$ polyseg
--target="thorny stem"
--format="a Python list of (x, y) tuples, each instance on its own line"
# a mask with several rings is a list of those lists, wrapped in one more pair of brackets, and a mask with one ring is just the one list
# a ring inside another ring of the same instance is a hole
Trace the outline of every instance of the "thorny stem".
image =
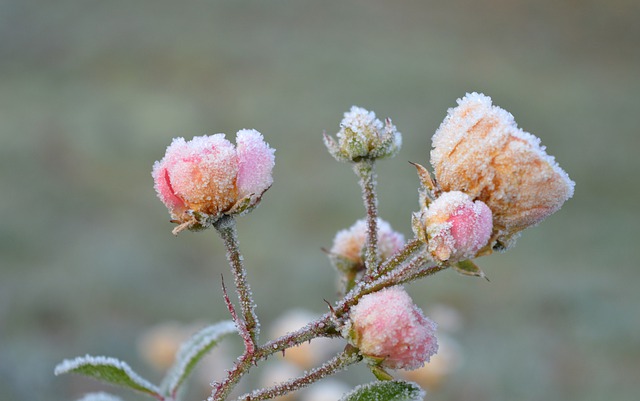
[(367, 236), (365, 262), (366, 270), (364, 278), (366, 281), (372, 277), (378, 268), (379, 261), (378, 250), (378, 236), (377, 223), (378, 213), (377, 208), (376, 181), (376, 174), (374, 168), (374, 159), (364, 159), (354, 164), (354, 169), (359, 178), (359, 182), (362, 190), (364, 202), (367, 214)]
[[(212, 394), (208, 401), (222, 401), (226, 399), (231, 391), (243, 376), (256, 364), (270, 355), (287, 349), (318, 337), (340, 337), (339, 328), (339, 320), (347, 314), (351, 307), (357, 303), (365, 295), (393, 285), (400, 284), (433, 274), (446, 268), (446, 266), (434, 265), (423, 268), (426, 263), (433, 262), (426, 253), (420, 253), (412, 257), (422, 246), (422, 242), (415, 239), (406, 244), (399, 252), (380, 266), (379, 270), (372, 275), (369, 283), (361, 281), (341, 300), (335, 304), (332, 310), (298, 330), (256, 347), (250, 353), (247, 349), (229, 372), (224, 380), (218, 383), (214, 383)], [(268, 389), (246, 394), (238, 399), (240, 401), (256, 401), (274, 397), (303, 387), (358, 361), (360, 357), (345, 363), (347, 354), (342, 354), (337, 356), (326, 364), (313, 370), (307, 375), (278, 385)]]
[(354, 347), (347, 346), (347, 348), (323, 365), (312, 370), (303, 376), (284, 382), (272, 387), (255, 391), (251, 393), (247, 393), (238, 398), (238, 401), (258, 401), (266, 399), (274, 398), (299, 389), (346, 368), (347, 367), (362, 360), (362, 357)]
[(424, 244), (421, 240), (415, 238), (405, 244), (406, 245), (390, 258), (385, 261), (380, 267), (378, 273), (380, 275), (390, 272), (402, 263), (406, 261), (412, 254), (420, 249)]
[(259, 361), (265, 359), (270, 355), (287, 349), (294, 346), (318, 337), (336, 337), (340, 335), (332, 321), (330, 313), (326, 314), (302, 328), (259, 346), (251, 353), (245, 352), (237, 361), (232, 370), (229, 371), (226, 378), (222, 381), (218, 383), (214, 383), (212, 395), (209, 400), (221, 401), (226, 399), (226, 398), (237, 383), (250, 369), (254, 365)]
[(259, 331), (259, 322), (254, 310), (255, 304), (252, 298), (250, 287), (246, 278), (246, 270), (243, 265), (243, 258), (240, 253), (235, 220), (230, 216), (223, 216), (214, 225), (223, 240), (227, 253), (227, 258), (230, 264), (234, 277), (236, 289), (238, 296), (243, 320), (242, 324), (238, 324), (248, 352), (252, 353), (253, 349), (257, 346), (257, 339)]

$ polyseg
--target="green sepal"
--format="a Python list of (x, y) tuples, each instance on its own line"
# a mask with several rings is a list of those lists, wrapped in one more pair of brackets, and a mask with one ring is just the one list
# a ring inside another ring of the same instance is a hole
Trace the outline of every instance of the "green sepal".
[(161, 397), (159, 388), (137, 374), (124, 362), (114, 358), (99, 356), (93, 356), (88, 355), (70, 360), (65, 360), (56, 366), (54, 372), (55, 375), (66, 373), (76, 373), (95, 378), (104, 382), (138, 391), (156, 398)]
[(455, 270), (462, 275), (478, 277), (483, 278), (489, 281), (486, 275), (473, 261), (469, 260), (465, 260), (456, 263), (451, 266)]
[(411, 164), (416, 167), (420, 182), (423, 188), (427, 190), (431, 195), (435, 192), (437, 188), (428, 170), (423, 166), (417, 163), (409, 162)]
[(330, 136), (323, 132), (323, 141), (327, 149), (333, 158), (334, 157), (337, 161), (344, 162), (349, 162), (352, 160), (347, 157), (344, 154), (341, 150), (337, 142)]
[(236, 202), (228, 212), (224, 213), (229, 215), (233, 214), (237, 214), (239, 215), (245, 212), (249, 212), (254, 204), (252, 203), (252, 199), (255, 194), (251, 193)]
[(427, 243), (427, 235), (425, 227), (422, 220), (422, 212), (413, 212), (411, 218), (411, 222), (412, 230), (416, 238), (422, 242)]
[(378, 380), (383, 381), (389, 381), (394, 379), (392, 375), (390, 374), (383, 368), (379, 365), (378, 364), (374, 365), (370, 365), (370, 369), (373, 374)]
[(396, 380), (393, 381), (380, 381), (358, 386), (353, 390), (342, 397), (340, 401), (423, 401), (426, 393), (416, 383)]

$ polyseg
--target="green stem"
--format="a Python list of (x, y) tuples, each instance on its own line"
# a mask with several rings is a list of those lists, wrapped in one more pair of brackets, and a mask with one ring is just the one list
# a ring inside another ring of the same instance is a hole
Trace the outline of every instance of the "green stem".
[[(259, 332), (259, 322), (254, 310), (255, 304), (252, 298), (251, 290), (246, 277), (246, 270), (243, 265), (243, 258), (240, 252), (235, 221), (232, 216), (222, 216), (214, 225), (223, 240), (227, 253), (227, 258), (230, 264), (232, 272), (234, 276), (235, 285), (239, 300), (242, 317), (242, 323), (245, 327), (239, 327), (245, 341), (246, 348), (251, 353), (257, 345), (257, 339)], [(248, 345), (246, 341), (250, 341)], [(248, 335), (249, 338), (244, 338)]]
[(222, 382), (214, 383), (211, 400), (222, 401), (226, 399), (229, 394), (242, 377), (249, 372), (252, 366), (256, 365), (258, 361), (265, 359), (270, 355), (287, 349), (318, 337), (338, 337), (340, 336), (332, 320), (331, 315), (328, 313), (296, 331), (285, 335), (256, 348), (253, 353), (245, 352), (237, 361), (232, 370), (228, 372), (227, 376)]
[(364, 204), (366, 209), (367, 217), (367, 234), (365, 264), (366, 268), (365, 279), (372, 277), (377, 271), (379, 262), (378, 247), (378, 236), (377, 221), (378, 217), (376, 187), (376, 174), (374, 168), (374, 160), (370, 159), (364, 159), (354, 164), (354, 169), (359, 178), (359, 182), (362, 190)]
[(251, 393), (247, 393), (238, 398), (238, 401), (257, 401), (274, 398), (307, 386), (323, 378), (342, 370), (355, 363), (359, 362), (362, 358), (354, 347), (348, 346), (346, 349), (321, 366), (312, 370), (303, 376), (293, 379), (287, 381), (272, 387), (255, 391)]

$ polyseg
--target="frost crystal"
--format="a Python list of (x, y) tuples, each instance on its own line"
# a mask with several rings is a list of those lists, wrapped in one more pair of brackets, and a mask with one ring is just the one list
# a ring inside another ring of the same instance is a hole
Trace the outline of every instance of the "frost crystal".
[(491, 98), (482, 94), (472, 93), (458, 100), (458, 106), (448, 110), (448, 114), (433, 137), (433, 148), (431, 152), (431, 161), (438, 185), (445, 191), (462, 191), (474, 199), (482, 200), (492, 210), (495, 235), (504, 248), (512, 244), (516, 234), (525, 228), (538, 223), (557, 210), (573, 195), (574, 185), (565, 171), (558, 166), (553, 157), (547, 155), (538, 138), (518, 128), (512, 115), (499, 107), (492, 105)]

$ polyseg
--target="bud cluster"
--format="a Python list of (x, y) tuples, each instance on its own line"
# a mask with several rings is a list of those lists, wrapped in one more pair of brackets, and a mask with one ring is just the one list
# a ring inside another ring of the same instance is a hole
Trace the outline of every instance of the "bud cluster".
[(564, 170), (557, 165), (554, 158), (546, 153), (538, 138), (518, 128), (512, 114), (492, 104), (491, 98), (482, 94), (472, 93), (458, 100), (458, 106), (448, 110), (448, 114), (434, 135), (431, 162), (439, 189), (443, 191), (460, 191), (466, 193), (471, 199), (483, 201), (491, 210), (493, 215), (493, 246), (499, 249), (505, 249), (513, 245), (520, 231), (536, 224), (555, 212), (573, 195), (575, 185)]

